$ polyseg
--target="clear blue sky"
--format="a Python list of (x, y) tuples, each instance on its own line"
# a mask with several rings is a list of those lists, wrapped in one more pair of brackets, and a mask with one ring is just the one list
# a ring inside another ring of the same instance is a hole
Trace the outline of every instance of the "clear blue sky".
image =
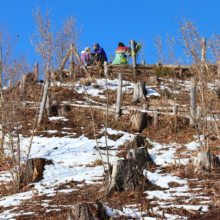
[(146, 51), (146, 59), (147, 63), (155, 63), (156, 59), (152, 53), (155, 52), (152, 34), (157, 35), (159, 34), (165, 37), (168, 30), (172, 36), (176, 36), (178, 29), (177, 23), (174, 17), (181, 17), (179, 10), (185, 16), (190, 17), (197, 22), (200, 31), (206, 35), (206, 30), (210, 35), (215, 27), (216, 32), (220, 32), (219, 23), (220, 25), (219, 7), (220, 5), (219, 0), (212, 0), (208, 1), (202, 0), (117, 0), (49, 0), (1, 0), (0, 13), (0, 18), (9, 24), (10, 28), (14, 34), (18, 34), (20, 41), (17, 50), (21, 52), (24, 50), (29, 50), (29, 58), (31, 62), (37, 62), (39, 58), (34, 52), (34, 48), (30, 43), (29, 38), (34, 30), (34, 24), (32, 16), (33, 10), (37, 4), (43, 12), (47, 9), (51, 9), (52, 19), (58, 26), (65, 17), (70, 17), (73, 13), (78, 20), (78, 25), (83, 25), (83, 35), (82, 46), (91, 46), (94, 42), (98, 42), (106, 51), (109, 58), (109, 46), (113, 53), (117, 47), (118, 42), (128, 43), (130, 39), (141, 40), (145, 35)]

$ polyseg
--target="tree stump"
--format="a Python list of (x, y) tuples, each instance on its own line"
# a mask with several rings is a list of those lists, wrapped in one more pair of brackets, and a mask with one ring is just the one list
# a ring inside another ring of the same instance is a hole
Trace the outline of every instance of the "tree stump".
[(124, 143), (126, 151), (130, 151), (128, 150), (135, 148), (144, 147), (146, 143), (145, 137), (144, 139), (142, 136), (136, 135), (138, 136), (133, 136), (129, 139), (126, 139)]
[(109, 192), (115, 191), (132, 190), (149, 182), (143, 175), (143, 171), (141, 173), (137, 166), (137, 162), (133, 159), (126, 159), (124, 160), (119, 160), (114, 162), (112, 166), (111, 175), (111, 182), (107, 177), (106, 179), (106, 183), (108, 183), (109, 187)]
[(155, 85), (158, 84), (158, 77), (156, 76), (150, 76), (148, 80), (147, 84), (151, 84)]
[(58, 115), (56, 116), (66, 117), (68, 112), (72, 110), (71, 109), (70, 106), (64, 105), (60, 105), (58, 106), (57, 107), (57, 113)]
[(197, 157), (194, 158), (194, 166), (198, 169), (210, 169), (216, 166), (216, 164), (219, 168), (220, 162), (219, 157), (215, 156), (212, 152), (202, 151), (203, 152), (198, 152)]
[(142, 132), (143, 129), (147, 127), (148, 123), (148, 114), (143, 112), (139, 112), (137, 113), (131, 117), (131, 125), (132, 129), (138, 132)]
[(26, 169), (24, 168), (26, 167), (22, 167), (22, 170), (20, 179), (20, 183), (26, 185), (33, 182), (37, 182), (43, 179), (43, 173), (45, 165), (48, 165), (53, 164), (51, 160), (48, 160), (44, 158), (35, 158), (33, 159), (28, 159), (28, 161)]
[(135, 160), (138, 165), (138, 167), (140, 171), (147, 166), (152, 165), (153, 163), (152, 159), (151, 158), (149, 152), (148, 154), (148, 149), (146, 148), (141, 147), (141, 148), (134, 149), (130, 149), (127, 155), (128, 160), (129, 159), (131, 158)]
[(133, 94), (132, 101), (130, 102), (135, 103), (140, 103), (146, 100), (147, 91), (145, 87), (145, 82), (138, 82), (138, 83), (134, 85), (134, 92)]
[(68, 215), (68, 220), (106, 220), (110, 219), (108, 218), (104, 207), (102, 203), (96, 202), (98, 203), (79, 203), (75, 204), (70, 208), (70, 212)]

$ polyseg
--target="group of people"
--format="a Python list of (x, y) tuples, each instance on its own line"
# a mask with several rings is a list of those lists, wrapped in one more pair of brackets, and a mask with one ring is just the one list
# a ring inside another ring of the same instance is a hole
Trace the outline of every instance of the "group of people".
[[(85, 66), (93, 65), (97, 65), (99, 63), (103, 64), (105, 62), (103, 61), (108, 61), (106, 54), (106, 53), (102, 47), (97, 43), (94, 43), (92, 46), (94, 51), (92, 53), (89, 47), (86, 47), (84, 51), (81, 52), (81, 59)], [(115, 58), (112, 64), (117, 65), (127, 65), (128, 63), (126, 54), (130, 49), (130, 48), (125, 46), (122, 42), (120, 42), (118, 43), (118, 47), (116, 50), (115, 55), (116, 53)]]

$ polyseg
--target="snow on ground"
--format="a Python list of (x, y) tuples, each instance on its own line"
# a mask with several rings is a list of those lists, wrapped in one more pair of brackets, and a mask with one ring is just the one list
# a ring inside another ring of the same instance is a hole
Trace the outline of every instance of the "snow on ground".
[[(100, 179), (103, 173), (103, 166), (91, 167), (86, 167), (87, 164), (92, 164), (96, 159), (100, 159), (98, 151), (94, 149), (96, 143), (94, 139), (89, 139), (83, 135), (77, 138), (60, 137), (52, 137), (50, 138), (34, 136), (33, 144), (30, 156), (32, 158), (44, 157), (44, 158), (53, 160), (54, 165), (46, 165), (44, 173), (44, 179), (37, 183), (34, 183), (34, 188), (38, 190), (39, 195), (44, 194), (50, 196), (55, 195), (55, 190), (60, 184), (70, 180), (79, 181), (84, 181), (89, 184), (95, 183), (91, 180)], [(170, 174), (160, 174), (160, 169), (153, 173), (149, 171), (145, 170), (144, 173), (149, 179), (153, 183), (167, 190), (147, 191), (145, 192), (148, 199), (157, 198), (165, 200), (167, 199), (171, 200), (174, 198), (184, 196), (195, 196), (190, 191), (187, 185), (187, 180), (179, 178)], [(152, 143), (154, 147), (148, 150), (154, 162), (158, 165), (164, 166), (174, 161), (175, 157), (174, 156), (175, 150), (173, 146), (177, 146), (176, 142), (168, 145), (162, 145), (153, 141)], [(27, 200), (33, 197), (32, 190), (24, 193), (20, 193), (7, 197), (0, 198), (0, 206), (13, 206), (21, 204), (22, 200)], [(110, 134), (124, 134), (121, 138), (116, 141), (108, 139), (108, 146), (113, 146), (116, 150), (118, 146), (123, 144), (126, 139), (130, 139), (132, 135), (126, 132), (109, 129), (106, 131)], [(141, 216), (141, 213), (135, 211), (135, 208), (127, 207), (121, 212), (133, 216)], [(21, 146), (24, 154), (29, 144), (30, 138), (21, 138)], [(6, 172), (2, 172), (1, 174), (0, 180), (5, 181), (10, 181), (10, 174)], [(116, 155), (117, 151), (111, 151), (110, 162), (116, 161), (118, 158)], [(190, 150), (196, 148), (198, 144), (197, 142), (192, 142), (185, 146)], [(181, 187), (170, 188), (168, 184), (170, 182), (176, 182), (182, 185)], [(0, 217), (13, 217), (11, 213), (8, 210), (0, 214)], [(105, 138), (104, 136), (98, 140), (99, 146), (105, 147)], [(77, 189), (65, 189), (62, 191), (67, 193)], [(103, 155), (103, 159), (107, 161), (106, 155)], [(207, 206), (203, 206), (203, 210), (204, 212)], [(122, 214), (119, 212), (113, 211), (117, 214)], [(144, 218), (147, 219), (155, 219), (153, 218)], [(54, 117), (53, 120), (57, 120)], [(187, 164), (187, 159), (185, 161)]]

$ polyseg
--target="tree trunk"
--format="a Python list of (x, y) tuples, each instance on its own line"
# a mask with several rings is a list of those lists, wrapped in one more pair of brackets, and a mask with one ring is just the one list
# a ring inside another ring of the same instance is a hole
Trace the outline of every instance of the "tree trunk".
[(131, 125), (132, 129), (138, 132), (142, 132), (143, 129), (147, 127), (148, 123), (148, 114), (143, 112), (139, 112), (137, 113), (131, 117)]
[(28, 185), (28, 184), (33, 182), (37, 182), (43, 179), (43, 173), (45, 165), (53, 164), (52, 163), (52, 161), (44, 158), (36, 158), (32, 159), (28, 159), (27, 166), (23, 168), (21, 172), (20, 183), (24, 185)]
[(145, 86), (145, 82), (139, 82), (135, 85), (134, 86), (134, 91), (132, 99), (132, 101), (130, 102), (135, 103), (141, 103), (141, 102), (146, 100), (146, 96), (147, 92)]
[(98, 203), (79, 203), (75, 204), (70, 208), (70, 212), (68, 215), (68, 220), (105, 220), (109, 219), (106, 214), (105, 208), (104, 208), (102, 203), (96, 202)]

